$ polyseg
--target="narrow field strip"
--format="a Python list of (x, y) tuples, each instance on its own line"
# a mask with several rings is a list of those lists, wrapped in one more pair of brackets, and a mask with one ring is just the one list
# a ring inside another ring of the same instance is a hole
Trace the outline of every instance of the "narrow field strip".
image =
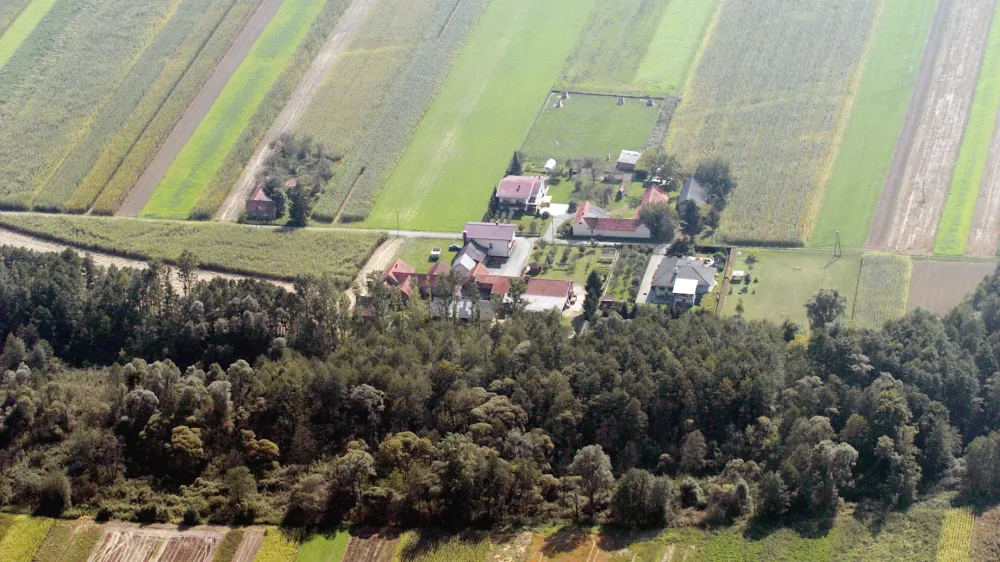
[(965, 562), (969, 561), (971, 543), (975, 519), (970, 509), (951, 509), (946, 512), (942, 526), (942, 530), (938, 545), (936, 560), (940, 562)]
[[(406, 150), (383, 189), (367, 222), (370, 227), (395, 227), (397, 210), (401, 227), (439, 231), (460, 230), (465, 221), (479, 219), (486, 210), (487, 202), (511, 155), (523, 142), (543, 100), (583, 28), (594, 0), (512, 0), (488, 5)], [(561, 23), (554, 27), (548, 24), (557, 20)]]
[(169, 262), (175, 261), (185, 249), (192, 251), (205, 269), (283, 281), (294, 281), (299, 275), (328, 276), (339, 287), (346, 288), (384, 238), (380, 233), (334, 231), (319, 229), (300, 229), (287, 231), (277, 228), (261, 228), (230, 223), (204, 223), (61, 215), (5, 214), (0, 214), (0, 227), (77, 247), (138, 260), (160, 259)]
[(372, 113), (362, 128), (351, 152), (347, 154), (335, 177), (331, 180), (316, 207), (313, 218), (327, 223), (339, 217), (340, 222), (355, 222), (365, 219), (374, 204), (377, 196), (419, 125), (487, 4), (486, 0), (451, 0), (437, 3), (426, 24), (429, 34), (409, 48), (400, 70), (390, 89), (384, 93), (378, 110)]
[(299, 538), (285, 533), (283, 530), (276, 527), (267, 527), (263, 542), (253, 562), (295, 562), (301, 544)]
[(38, 518), (25, 515), (18, 515), (9, 529), (0, 541), (0, 562), (21, 562), (32, 560), (55, 520), (47, 518)]
[[(861, 78), (861, 71), (883, 7), (883, 0), (853, 0), (833, 3), (822, 0), (764, 0), (755, 2), (722, 2), (709, 42), (699, 56), (699, 62), (687, 84), (667, 137), (665, 148), (690, 169), (707, 160), (719, 159), (731, 165), (738, 186), (722, 219), (718, 236), (729, 243), (802, 245), (812, 226)], [(756, 22), (751, 29), (746, 22)]]
[(980, 187), (979, 194), (967, 245), (965, 251), (966, 255), (976, 257), (993, 257), (997, 256), (1000, 239), (1000, 113), (997, 117), (997, 126), (990, 144), (990, 150)]
[(827, 247), (834, 245), (835, 233), (839, 231), (843, 246), (861, 247), (867, 238), (915, 85), (918, 70), (938, 0), (887, 0), (884, 14), (879, 25), (846, 131), (840, 146), (830, 179), (826, 187), (816, 224), (809, 239), (808, 246)]
[(317, 533), (309, 535), (303, 542), (298, 557), (298, 562), (338, 562), (343, 560), (351, 537), (345, 529), (330, 534), (324, 533)]
[[(1000, 3), (993, 14), (991, 29), (963, 140), (953, 173), (951, 185), (939, 224), (934, 250), (936, 254), (963, 255), (968, 242), (981, 189), (1000, 110)], [(1000, 232), (994, 231), (993, 236), (1000, 236)]]
[(955, 1), (947, 27), (944, 47), (935, 67), (934, 76), (902, 181), (902, 186), (884, 248), (909, 253), (928, 253), (934, 250), (937, 227), (943, 211), (967, 123), (996, 4), (995, 0)]
[(32, 0), (19, 14), (9, 27), (5, 29), (0, 37), (0, 68), (2, 68), (50, 10), (58, 0)]
[(857, 293), (854, 300), (852, 319), (855, 325), (864, 328), (880, 329), (886, 322), (905, 316), (913, 265), (912, 260), (905, 256), (881, 254), (870, 254), (862, 257)]
[(657, 92), (676, 97), (681, 95), (695, 58), (702, 44), (707, 29), (722, 0), (669, 0), (658, 28), (638, 69), (634, 82), (648, 91)]
[(18, 17), (27, 5), (31, 3), (31, 0), (6, 0), (0, 3), (0, 34), (1, 36)]
[(68, 521), (58, 520), (53, 524), (34, 557), (34, 562), (86, 562), (89, 555), (103, 535), (103, 528), (89, 521)]
[(229, 149), (235, 142), (265, 96), (282, 71), (325, 3), (319, 0), (285, 0), (213, 105), (211, 109), (171, 166), (142, 212), (141, 216), (169, 218), (187, 218), (201, 191), (213, 179)]

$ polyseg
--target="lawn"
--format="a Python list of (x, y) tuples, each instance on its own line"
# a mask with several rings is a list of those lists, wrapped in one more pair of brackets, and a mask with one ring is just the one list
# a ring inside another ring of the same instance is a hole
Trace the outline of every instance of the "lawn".
[[(765, 319), (779, 323), (787, 318), (805, 328), (809, 326), (804, 305), (821, 289), (836, 289), (847, 299), (847, 315), (853, 310), (862, 258), (861, 254), (848, 253), (834, 260), (829, 251), (795, 250), (760, 250), (759, 259), (751, 273), (752, 282), (749, 286), (742, 284), (732, 286), (732, 293), (726, 296), (722, 312), (727, 315), (734, 315), (737, 304), (742, 301), (744, 308), (743, 317), (749, 320)], [(747, 249), (742, 249), (742, 255), (734, 257), (733, 270), (750, 271), (746, 263)]]
[[(642, 184), (637, 182), (627, 184), (625, 197), (616, 200), (617, 195), (617, 191), (609, 204), (602, 207), (614, 218), (633, 218), (637, 209), (640, 204), (645, 191)], [(599, 205), (601, 203), (595, 202)]]
[(209, 223), (94, 217), (12, 214), (0, 214), (0, 225), (78, 247), (114, 253), (122, 256), (145, 260), (153, 258), (175, 261), (185, 249), (192, 251), (203, 266), (216, 270), (253, 275), (282, 280), (293, 280), (297, 275), (329, 276), (341, 287), (347, 287), (383, 238), (381, 234), (319, 230), (287, 230), (215, 222)]
[(642, 86), (635, 84), (637, 72), (646, 55), (668, 3), (662, 0), (596, 0), (595, 6), (579, 39), (556, 85), (556, 89), (600, 93), (635, 94), (658, 93), (646, 91)]
[(816, 224), (809, 238), (808, 246), (833, 247), (835, 232), (840, 231), (842, 244), (849, 247), (861, 247), (865, 243), (893, 156), (896, 144), (914, 88), (930, 25), (938, 0), (887, 1), (868, 59), (858, 94), (825, 191)]
[(855, 324), (860, 327), (879, 329), (888, 321), (903, 317), (906, 312), (913, 264), (910, 257), (879, 254), (869, 254), (862, 257), (860, 275), (855, 303), (851, 315)]
[(938, 228), (934, 250), (936, 254), (959, 255), (964, 254), (976, 208), (980, 186), (984, 175), (1000, 108), (1000, 4), (993, 20), (988, 42), (960, 152), (954, 168), (952, 182)]
[(719, 0), (669, 0), (662, 19), (652, 39), (647, 52), (638, 69), (634, 82), (641, 86), (648, 92), (655, 92), (676, 97), (681, 95), (693, 64), (699, 51), (705, 40), (705, 35), (713, 16), (717, 13)]
[[(715, 28), (674, 115), (666, 141), (666, 150), (690, 170), (708, 159), (721, 159), (729, 164), (738, 185), (723, 216), (718, 235), (722, 240), (749, 245), (761, 243), (802, 246), (811, 230), (860, 79), (860, 71), (882, 3), (878, 0), (794, 0), (761, 0), (752, 2), (723, 2)], [(747, 31), (747, 22), (754, 22), (752, 34)]]
[(0, 541), (0, 562), (23, 562), (27, 560), (32, 560), (45, 538), (54, 520), (49, 518), (38, 518), (25, 515), (14, 516), (14, 521), (7, 532)]
[(9, 28), (0, 25), (2, 32), (0, 36), (0, 68), (2, 68), (24, 41), (32, 32), (41, 20), (58, 0), (32, 0), (11, 23)]
[(605, 263), (601, 264), (602, 256), (600, 248), (587, 247), (581, 244), (576, 246), (548, 245), (544, 250), (537, 246), (533, 252), (529, 263), (537, 261), (544, 264), (550, 257), (553, 264), (536, 277), (543, 279), (549, 279), (573, 281), (575, 285), (584, 286), (591, 271), (597, 269), (605, 280), (610, 269), (612, 255), (605, 259)]
[(557, 109), (556, 104), (560, 97), (559, 93), (551, 93), (547, 98), (542, 112), (521, 148), (526, 157), (544, 160), (554, 158), (560, 162), (573, 158), (592, 156), (603, 159), (609, 156), (616, 161), (622, 149), (641, 150), (645, 147), (660, 110), (660, 100), (652, 107), (647, 107), (645, 101), (628, 97), (623, 105), (617, 105), (618, 98), (613, 96), (573, 95), (563, 102), (563, 107)]
[(175, 161), (141, 213), (144, 217), (175, 218), (187, 218), (194, 208), (202, 190), (212, 181), (230, 150), (248, 124), (274, 83), (282, 73), (311, 24), (325, 4), (323, 0), (286, 0), (264, 30)]
[(346, 531), (337, 531), (332, 534), (322, 533), (317, 533), (307, 536), (302, 545), (298, 555), (298, 562), (340, 562), (343, 558), (350, 540), (350, 534)]
[(578, 36), (594, 0), (508, 0), (488, 5), (419, 127), (414, 138), (396, 166), (366, 222), (369, 227), (395, 227), (397, 209), (402, 227), (415, 230), (456, 231), (468, 220), (482, 216), (488, 200), (514, 152), (524, 140), (538, 111), (538, 100), (543, 99)]
[(426, 273), (435, 262), (430, 260), (431, 248), (441, 248), (441, 254), (440, 261), (450, 265), (457, 253), (447, 249), (451, 244), (461, 244), (460, 238), (454, 240), (421, 238), (406, 238), (397, 257), (413, 267), (417, 273)]

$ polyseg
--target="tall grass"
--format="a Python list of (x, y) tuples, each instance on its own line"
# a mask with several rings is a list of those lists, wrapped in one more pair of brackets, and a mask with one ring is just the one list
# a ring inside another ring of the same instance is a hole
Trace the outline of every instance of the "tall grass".
[(872, 254), (862, 257), (857, 293), (854, 302), (853, 319), (856, 325), (867, 328), (881, 328), (886, 322), (905, 316), (913, 265), (911, 259), (906, 256)]
[(176, 260), (185, 249), (192, 251), (206, 269), (291, 281), (298, 275), (328, 276), (341, 287), (347, 287), (384, 237), (373, 233), (314, 230), (297, 230), (285, 231), (275, 228), (262, 228), (226, 223), (199, 223), (59, 215), (13, 215), (0, 213), (0, 226), (78, 247), (111, 253), (125, 257), (143, 260), (155, 258), (170, 261)]
[(938, 228), (934, 250), (936, 254), (957, 255), (964, 254), (976, 209), (980, 187), (984, 175), (1000, 113), (1000, 4), (993, 18), (991, 30), (960, 151), (953, 172), (952, 182)]
[(37, 518), (19, 514), (15, 519), (9, 530), (0, 541), (0, 562), (21, 562), (32, 560), (47, 534), (54, 520), (49, 518)]
[(254, 562), (295, 562), (300, 546), (300, 540), (298, 536), (276, 527), (268, 527), (261, 547), (254, 559)]
[(256, 111), (271, 87), (279, 77), (295, 50), (324, 4), (323, 0), (286, 0), (269, 23), (170, 168), (142, 212), (142, 216), (168, 218), (187, 218), (200, 194), (213, 178), (221, 166), (224, 158)]
[(480, 562), (489, 559), (495, 547), (486, 534), (473, 534), (469, 536), (452, 536), (442, 535), (432, 532), (426, 532), (422, 534), (415, 532), (407, 532), (402, 536), (392, 557), (392, 562)]
[(951, 509), (946, 512), (943, 523), (937, 553), (937, 562), (967, 562), (970, 558), (970, 549), (975, 519), (970, 509)]
[(14, 2), (10, 4), (12, 9), (22, 5), (23, 9), (9, 25), (3, 22), (0, 26), (0, 68), (2, 68), (42, 19), (50, 10), (57, 0), (33, 0), (25, 8), (22, 3)]

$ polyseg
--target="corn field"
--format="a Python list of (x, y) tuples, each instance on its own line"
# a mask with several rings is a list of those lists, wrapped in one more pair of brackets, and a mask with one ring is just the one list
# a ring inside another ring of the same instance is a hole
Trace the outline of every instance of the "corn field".
[(883, 0), (750, 0), (726, 2), (671, 124), (665, 147), (690, 169), (709, 159), (720, 159), (730, 164), (738, 184), (720, 224), (719, 237), (731, 243), (801, 245), (811, 230), (860, 78), (860, 66)]
[(860, 276), (857, 293), (854, 303), (853, 319), (856, 325), (866, 328), (880, 328), (887, 322), (901, 317), (905, 314), (913, 265), (911, 259), (905, 256), (873, 254), (863, 256), (861, 262)]
[[(137, 0), (124, 3), (112, 0), (82, 0), (57, 3), (8, 62), (0, 79), (0, 98), (5, 102), (0, 110), (0, 174), (4, 179), (0, 192), (0, 204), (7, 208), (25, 208), (33, 204), (54, 173), (83, 143), (107, 106), (116, 102), (115, 95), (140, 60), (147, 47), (167, 24), (178, 8), (180, 1)], [(43, 198), (37, 204), (52, 207), (52, 201)], [(68, 197), (68, 193), (60, 193), (52, 198)]]
[(32, 559), (45, 538), (54, 520), (47, 518), (37, 518), (24, 515), (18, 515), (9, 529), (0, 542), (0, 562), (21, 562)]
[[(113, 214), (154, 156), (189, 104), (195, 97), (246, 21), (256, 3), (254, 0), (228, 0), (224, 2), (213, 1), (173, 57), (167, 62), (156, 81), (124, 122), (104, 145), (98, 157), (84, 177), (76, 183), (76, 189), (66, 206), (68, 212), (83, 212), (93, 207), (93, 213), (105, 215)], [(208, 28), (210, 22), (216, 27)]]
[(402, 69), (382, 97), (381, 107), (367, 118), (351, 152), (345, 154), (345, 159), (337, 174), (329, 183), (314, 212), (314, 219), (330, 222), (334, 220), (342, 207), (341, 222), (361, 221), (368, 215), (379, 192), (412, 136), (470, 32), (487, 4), (487, 0), (448, 0), (435, 3), (434, 10), (428, 14), (419, 40), (407, 50)]
[(937, 557), (937, 562), (967, 562), (970, 558), (970, 547), (975, 519), (971, 511), (967, 509), (949, 509), (945, 515), (938, 546)]

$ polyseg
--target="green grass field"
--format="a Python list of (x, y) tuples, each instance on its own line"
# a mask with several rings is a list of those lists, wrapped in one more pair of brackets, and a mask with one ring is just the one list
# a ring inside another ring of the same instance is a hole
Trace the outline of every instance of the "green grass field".
[(211, 182), (229, 151), (247, 125), (273, 84), (278, 78), (325, 3), (321, 0), (286, 0), (260, 36), (175, 161), (141, 213), (145, 217), (172, 218), (187, 218), (203, 189)]
[(303, 542), (297, 558), (297, 562), (340, 562), (346, 552), (351, 535), (346, 531), (337, 531), (332, 534), (320, 533), (309, 535)]
[(1000, 4), (995, 13), (983, 62), (960, 152), (954, 168), (952, 182), (938, 227), (934, 250), (936, 254), (957, 255), (964, 254), (974, 215), (981, 182), (983, 178), (1000, 109)]
[(669, 0), (663, 16), (650, 44), (647, 52), (636, 73), (635, 83), (642, 86), (646, 91), (661, 93), (677, 97), (681, 95), (695, 58), (703, 43), (705, 34), (714, 15), (718, 8), (719, 0)]
[[(789, 319), (804, 328), (809, 326), (804, 304), (821, 289), (837, 289), (847, 300), (847, 315), (852, 310), (858, 283), (861, 261), (861, 253), (847, 253), (833, 261), (829, 251), (792, 250), (760, 250), (758, 262), (750, 274), (753, 281), (749, 286), (743, 284), (733, 285), (731, 294), (726, 295), (722, 313), (734, 316), (737, 303), (742, 300), (744, 307), (743, 317), (749, 320), (764, 319), (779, 322)], [(733, 270), (750, 271), (745, 260), (748, 251), (742, 249), (742, 256), (734, 257)]]
[(58, 0), (32, 0), (19, 14), (15, 20), (11, 23), (9, 28), (4, 29), (0, 39), (0, 69), (4, 66), (18, 48), (31, 33), (56, 2)]
[(886, 178), (898, 137), (911, 98), (929, 29), (938, 0), (889, 0), (886, 5), (866, 66), (865, 71), (822, 203), (815, 226), (807, 245), (818, 247), (832, 247), (836, 231), (840, 232), (842, 244), (849, 247), (860, 247), (865, 243)]
[(668, 3), (661, 0), (596, 0), (595, 6), (579, 39), (556, 85), (556, 89), (602, 93), (633, 94), (660, 94), (660, 92), (649, 92), (634, 83), (638, 69), (645, 57)]
[(488, 200), (514, 152), (523, 142), (539, 109), (539, 100), (543, 99), (582, 29), (593, 0), (510, 0), (489, 4), (427, 112), (413, 139), (382, 190), (366, 223), (370, 227), (395, 228), (397, 209), (402, 228), (439, 231), (459, 231), (465, 222), (480, 218), (486, 210)]
[[(550, 245), (544, 251), (536, 246), (530, 261), (545, 262), (547, 256), (551, 256), (553, 264), (548, 270), (537, 276), (542, 279), (564, 280), (573, 281), (575, 285), (584, 286), (587, 278), (592, 270), (598, 269), (605, 279), (610, 269), (610, 262), (603, 266), (598, 264), (601, 257), (601, 249), (589, 248), (582, 246), (575, 247)], [(565, 265), (560, 265), (563, 255), (567, 248), (571, 248)], [(584, 248), (584, 254), (580, 255), (579, 248)]]
[(47, 518), (37, 518), (24, 515), (17, 515), (9, 529), (0, 541), (0, 562), (22, 562), (33, 559), (55, 520)]
[(861, 261), (860, 277), (852, 315), (854, 324), (860, 327), (879, 329), (888, 321), (905, 316), (913, 265), (912, 260), (906, 256), (875, 254), (864, 255)]
[(547, 98), (542, 112), (521, 149), (526, 157), (542, 159), (554, 158), (561, 163), (567, 159), (594, 156), (603, 160), (608, 154), (616, 161), (622, 149), (641, 150), (645, 147), (660, 110), (659, 104), (650, 108), (640, 99), (626, 99), (624, 105), (617, 105), (617, 98), (612, 96), (571, 95), (562, 108), (554, 107), (560, 95), (552, 92)]
[(30, 4), (31, 0), (6, 0), (0, 3), (0, 34), (1, 36), (17, 18), (28, 4)]
[(207, 223), (58, 215), (33, 215), (0, 213), (0, 225), (75, 246), (145, 260), (151, 259), (176, 260), (185, 249), (191, 250), (205, 268), (290, 281), (299, 275), (330, 276), (340, 287), (347, 287), (382, 239), (380, 234), (319, 230), (284, 230), (217, 222)]
[(401, 259), (415, 269), (417, 273), (426, 273), (435, 262), (430, 261), (430, 253), (432, 248), (440, 248), (442, 252), (440, 261), (449, 265), (452, 263), (457, 252), (449, 251), (448, 247), (452, 244), (461, 244), (461, 237), (454, 240), (427, 238), (408, 238), (404, 241), (397, 258)]

